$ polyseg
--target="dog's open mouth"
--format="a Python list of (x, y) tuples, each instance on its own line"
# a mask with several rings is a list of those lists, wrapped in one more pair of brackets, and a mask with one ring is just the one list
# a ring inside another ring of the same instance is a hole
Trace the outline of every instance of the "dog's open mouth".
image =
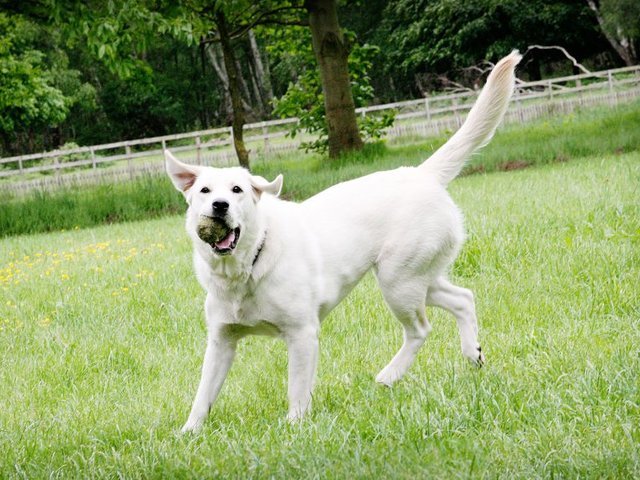
[(229, 227), (223, 219), (202, 216), (198, 224), (197, 231), (199, 238), (212, 247), (214, 251), (220, 255), (226, 255), (231, 253), (235, 248), (239, 240), (241, 231), (239, 227), (235, 228)]
[(230, 232), (221, 240), (212, 244), (212, 246), (216, 252), (222, 255), (228, 254), (232, 252), (235, 248), (237, 244), (240, 234), (240, 227), (228, 231)]

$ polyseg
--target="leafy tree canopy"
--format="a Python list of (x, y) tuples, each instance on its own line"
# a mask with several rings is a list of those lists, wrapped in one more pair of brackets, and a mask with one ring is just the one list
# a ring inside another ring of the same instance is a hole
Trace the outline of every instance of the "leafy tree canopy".
[[(2, 135), (5, 149), (10, 152), (14, 150), (13, 145), (20, 135), (30, 135), (33, 131), (58, 125), (64, 121), (72, 108), (77, 104), (89, 109), (94, 105), (95, 93), (92, 87), (80, 80), (80, 72), (69, 68), (69, 61), (67, 55), (57, 48), (57, 39), (54, 33), (17, 14), (0, 13), (0, 131)], [(48, 50), (50, 55), (46, 56), (43, 50)]]
[[(294, 68), (297, 78), (289, 83), (286, 93), (275, 102), (274, 114), (284, 118), (297, 117), (301, 120), (291, 133), (294, 138), (302, 130), (318, 135), (316, 140), (302, 143), (303, 148), (322, 153), (326, 152), (328, 145), (328, 133), (325, 118), (325, 108), (319, 74), (311, 46), (309, 29), (296, 28), (274, 35), (278, 40), (272, 40), (269, 51), (286, 60), (288, 68)], [(356, 43), (354, 32), (345, 32), (351, 47), (349, 58), (349, 73), (355, 105), (359, 107), (367, 105), (374, 96), (373, 88), (371, 84), (370, 73), (373, 58), (380, 53), (380, 48), (368, 44), (360, 45)], [(388, 113), (379, 117), (369, 116), (359, 119), (359, 128), (366, 138), (379, 138), (385, 128), (393, 124), (393, 116)]]

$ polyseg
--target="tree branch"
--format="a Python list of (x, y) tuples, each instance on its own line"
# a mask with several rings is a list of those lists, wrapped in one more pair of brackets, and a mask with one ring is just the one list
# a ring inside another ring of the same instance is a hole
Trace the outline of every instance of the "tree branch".
[(448, 78), (446, 75), (437, 75), (437, 79), (443, 84), (445, 91), (452, 93), (460, 93), (474, 91), (474, 89), (465, 86)]
[[(479, 75), (482, 76), (491, 71), (495, 66), (495, 64), (489, 61), (483, 61), (483, 62), (479, 65), (474, 65), (467, 67), (462, 68), (461, 70), (464, 71), (474, 72), (478, 72)], [(487, 65), (487, 67), (482, 69), (480, 65), (484, 65)]]
[(207, 45), (220, 42), (220, 40), (219, 36), (214, 36), (216, 37), (205, 37), (200, 40), (200, 45), (203, 46), (207, 46)]
[(269, 18), (285, 12), (289, 12), (302, 11), (304, 7), (292, 6), (282, 7), (266, 12), (256, 12), (253, 19), (249, 18), (246, 23), (240, 25), (234, 30), (230, 32), (230, 38), (236, 38), (241, 37), (256, 26), (261, 25), (308, 26), (308, 21), (298, 18), (291, 19)]
[(523, 55), (524, 56), (530, 51), (536, 49), (548, 50), (553, 49), (560, 50), (564, 54), (566, 58), (570, 60), (574, 66), (581, 70), (584, 73), (592, 73), (581, 64), (572, 56), (568, 53), (566, 49), (560, 46), (556, 46), (554, 45), (550, 46), (534, 45), (529, 45)]
[[(308, 20), (302, 18), (298, 19), (293, 18), (289, 19), (275, 18), (270, 17), (285, 11), (292, 11), (303, 10), (303, 7), (290, 6), (278, 8), (267, 12), (257, 12), (252, 15), (253, 19), (241, 24), (233, 30), (229, 32), (230, 39), (236, 39), (245, 35), (257, 25), (299, 26), (308, 26)], [(212, 43), (220, 43), (220, 38), (217, 31), (212, 31), (209, 36), (203, 38), (200, 42), (201, 45), (206, 45)]]

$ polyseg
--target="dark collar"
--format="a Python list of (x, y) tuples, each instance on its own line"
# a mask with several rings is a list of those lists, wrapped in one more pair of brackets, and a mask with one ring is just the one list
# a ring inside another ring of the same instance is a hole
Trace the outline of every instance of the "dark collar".
[(255, 266), (264, 247), (266, 239), (266, 230), (262, 240), (262, 241), (258, 249), (253, 261), (252, 266)]

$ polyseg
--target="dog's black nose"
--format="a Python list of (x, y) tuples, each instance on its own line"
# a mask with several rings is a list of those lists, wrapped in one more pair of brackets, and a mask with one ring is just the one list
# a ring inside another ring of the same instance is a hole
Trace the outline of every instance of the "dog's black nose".
[(229, 203), (223, 200), (217, 200), (212, 203), (213, 208), (213, 212), (214, 216), (222, 216), (226, 214), (228, 210), (229, 206)]

